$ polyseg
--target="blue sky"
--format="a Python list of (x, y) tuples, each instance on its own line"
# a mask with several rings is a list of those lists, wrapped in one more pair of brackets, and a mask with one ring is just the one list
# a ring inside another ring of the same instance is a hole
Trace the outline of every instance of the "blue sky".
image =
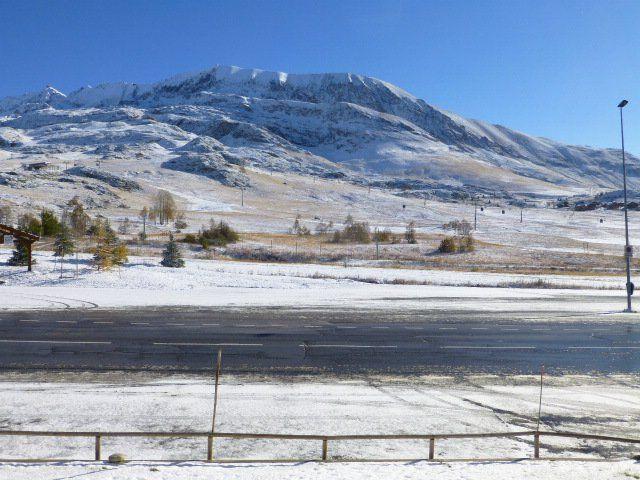
[(625, 116), (628, 149), (640, 154), (640, 1), (583, 0), (527, 1), (427, 1), (332, 1), (198, 1), (128, 0), (26, 1), (0, 0), (0, 97), (36, 90), (50, 84), (66, 92), (84, 85), (110, 81), (152, 82), (180, 72), (198, 70), (219, 64), (296, 72), (350, 72), (366, 74), (389, 81), (434, 104), (472, 118), (483, 119), (525, 132), (577, 144), (619, 147), (617, 104), (622, 97), (630, 99)]

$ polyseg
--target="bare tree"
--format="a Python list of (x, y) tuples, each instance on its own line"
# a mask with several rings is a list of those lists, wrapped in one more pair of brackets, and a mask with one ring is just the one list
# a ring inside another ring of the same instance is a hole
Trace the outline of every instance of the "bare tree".
[(405, 233), (405, 237), (406, 241), (410, 244), (415, 244), (417, 243), (415, 226), (415, 222), (411, 220), (406, 227)]
[(442, 226), (443, 230), (455, 230), (458, 236), (467, 236), (471, 233), (472, 229), (472, 225), (468, 221), (463, 219), (462, 221), (458, 220), (454, 220), (445, 224)]
[(0, 205), (0, 223), (6, 224), (10, 224), (12, 219), (12, 211), (10, 206), (8, 205)]
[(290, 233), (294, 235), (303, 236), (305, 236), (310, 235), (310, 231), (307, 227), (302, 224), (300, 215), (297, 215), (294, 221), (292, 228), (290, 229)]
[(458, 228), (456, 229), (459, 236), (461, 236), (465, 237), (470, 235), (472, 231), (472, 226), (468, 221), (463, 219), (463, 220), (459, 222)]
[(67, 204), (67, 207), (72, 210), (68, 214), (67, 218), (73, 233), (77, 237), (85, 236), (91, 224), (91, 217), (85, 212), (84, 207), (78, 196), (74, 196)]
[(152, 211), (154, 217), (158, 220), (161, 225), (167, 223), (171, 220), (175, 219), (177, 212), (177, 206), (172, 194), (164, 190), (159, 190), (155, 196)]
[(147, 220), (149, 217), (149, 210), (147, 206), (143, 207), (139, 214), (139, 218), (142, 220), (143, 224), (143, 229), (141, 233), (141, 236), (143, 239), (146, 238), (146, 224)]
[(326, 222), (322, 221), (320, 221), (316, 226), (315, 230), (318, 235), (322, 235), (326, 234), (333, 229), (333, 222), (331, 221)]

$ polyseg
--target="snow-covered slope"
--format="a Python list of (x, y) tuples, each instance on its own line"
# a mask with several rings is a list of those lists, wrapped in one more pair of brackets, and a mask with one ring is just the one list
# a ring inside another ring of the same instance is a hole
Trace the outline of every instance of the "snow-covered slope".
[[(181, 75), (152, 84), (117, 83), (81, 88), (65, 96), (50, 86), (41, 92), (0, 100), (0, 150), (26, 155), (45, 155), (50, 152), (95, 153), (106, 159), (117, 151), (121, 157), (130, 153), (133, 168), (136, 154), (144, 154), (148, 144), (165, 149), (162, 168), (185, 171), (231, 185), (249, 185), (243, 169), (253, 167), (331, 177), (345, 177), (358, 183), (369, 182), (373, 176), (426, 180), (424, 185), (443, 184), (525, 193), (575, 192), (618, 187), (620, 174), (619, 151), (572, 146), (516, 132), (505, 127), (467, 119), (434, 106), (385, 81), (354, 74), (315, 74), (301, 75), (219, 66), (202, 72)], [(630, 155), (629, 168), (632, 185), (638, 185), (640, 160)]]

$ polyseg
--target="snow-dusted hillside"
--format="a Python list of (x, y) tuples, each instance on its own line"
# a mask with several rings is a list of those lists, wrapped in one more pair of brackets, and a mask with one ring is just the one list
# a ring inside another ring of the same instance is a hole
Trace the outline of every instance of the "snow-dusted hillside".
[[(389, 83), (369, 77), (350, 74), (318, 74), (300, 75), (218, 66), (204, 72), (185, 74), (152, 84), (116, 83), (82, 88), (66, 95), (49, 86), (40, 92), (0, 100), (0, 159), (41, 160), (41, 156), (66, 154), (75, 159), (129, 160), (133, 171), (140, 155), (160, 159), (159, 170), (181, 171), (203, 176), (226, 185), (251, 187), (244, 169), (259, 168), (273, 171), (301, 173), (329, 178), (346, 178), (356, 183), (410, 181), (411, 188), (429, 193), (448, 188), (476, 188), (510, 192), (554, 194), (616, 188), (620, 180), (620, 159), (618, 150), (571, 146), (513, 131), (505, 127), (467, 119), (435, 107)], [(640, 159), (629, 156), (631, 184), (637, 184), (640, 173)], [(110, 169), (106, 161), (101, 168)]]

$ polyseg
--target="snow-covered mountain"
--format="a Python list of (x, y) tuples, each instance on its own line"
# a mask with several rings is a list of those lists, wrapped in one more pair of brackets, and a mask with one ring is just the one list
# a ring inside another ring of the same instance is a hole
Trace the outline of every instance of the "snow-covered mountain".
[[(140, 154), (161, 158), (160, 168), (190, 172), (230, 185), (250, 185), (246, 167), (347, 179), (357, 182), (396, 183), (404, 180), (415, 189), (439, 187), (489, 189), (525, 193), (547, 193), (619, 188), (620, 179), (620, 151), (572, 146), (514, 131), (502, 126), (465, 118), (436, 107), (385, 81), (354, 74), (315, 74), (301, 75), (219, 66), (206, 71), (178, 76), (152, 84), (114, 83), (82, 88), (66, 95), (49, 86), (41, 92), (0, 99), (0, 162), (6, 154), (36, 157), (70, 152), (77, 156), (129, 159), (133, 169)], [(640, 174), (640, 159), (629, 155), (630, 182), (637, 187)]]

